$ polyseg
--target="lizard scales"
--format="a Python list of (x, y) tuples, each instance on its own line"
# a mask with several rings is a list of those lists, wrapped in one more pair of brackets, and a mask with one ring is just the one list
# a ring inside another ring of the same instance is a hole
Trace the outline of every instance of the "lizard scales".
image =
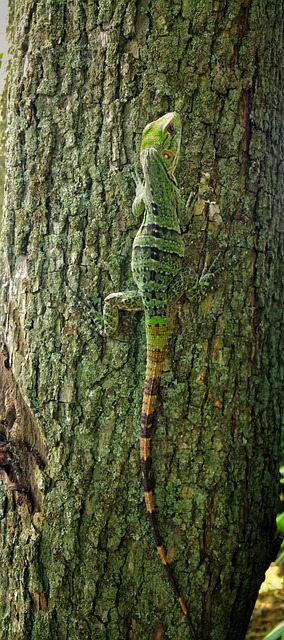
[(165, 359), (168, 340), (168, 306), (172, 299), (177, 298), (181, 296), (174, 279), (180, 275), (184, 250), (179, 221), (179, 194), (174, 174), (179, 156), (181, 136), (181, 123), (177, 113), (172, 112), (147, 125), (143, 132), (140, 155), (144, 178), (143, 188), (134, 201), (133, 206), (134, 213), (144, 213), (142, 224), (134, 240), (132, 255), (132, 273), (139, 292), (130, 292), (110, 294), (105, 300), (104, 311), (105, 333), (111, 336), (117, 329), (119, 309), (132, 310), (144, 309), (147, 350), (146, 371), (141, 416), (140, 443), (140, 460), (146, 508), (158, 552), (167, 577), (176, 595), (187, 623), (194, 635), (188, 612), (167, 559), (167, 555), (160, 534), (154, 503), (150, 473), (151, 453), (151, 440), (153, 429), (153, 419), (161, 375)]

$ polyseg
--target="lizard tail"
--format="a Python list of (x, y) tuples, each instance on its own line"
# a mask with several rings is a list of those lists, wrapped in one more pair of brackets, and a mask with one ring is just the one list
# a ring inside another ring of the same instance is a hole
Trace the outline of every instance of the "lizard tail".
[(177, 598), (186, 621), (190, 628), (193, 639), (195, 637), (188, 611), (181, 594), (169, 563), (168, 563), (166, 551), (161, 538), (153, 497), (153, 492), (150, 474), (151, 456), (151, 440), (153, 428), (153, 418), (156, 405), (157, 396), (162, 370), (164, 364), (168, 338), (167, 325), (167, 317), (160, 317), (158, 318), (146, 318), (147, 359), (144, 391), (141, 416), (140, 445), (140, 460), (143, 483), (144, 495), (148, 517), (151, 525), (156, 546), (158, 552), (168, 580)]

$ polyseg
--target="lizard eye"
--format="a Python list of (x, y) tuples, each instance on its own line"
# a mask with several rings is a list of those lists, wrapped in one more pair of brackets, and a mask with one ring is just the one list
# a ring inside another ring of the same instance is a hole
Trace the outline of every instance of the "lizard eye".
[(166, 134), (167, 134), (172, 136), (176, 134), (176, 130), (172, 124), (169, 124), (166, 129)]
[(168, 160), (169, 159), (171, 158), (173, 154), (172, 153), (171, 151), (167, 150), (163, 152), (163, 154), (164, 158)]

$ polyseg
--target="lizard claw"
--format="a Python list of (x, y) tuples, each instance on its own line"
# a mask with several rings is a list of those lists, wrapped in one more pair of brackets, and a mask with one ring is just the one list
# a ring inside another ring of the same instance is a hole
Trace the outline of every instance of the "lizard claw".
[(209, 268), (206, 263), (203, 268), (202, 272), (199, 278), (198, 279), (198, 287), (200, 291), (201, 296), (208, 288), (210, 284), (210, 281), (215, 275), (214, 267), (218, 259), (220, 254), (218, 254), (214, 259), (210, 265)]

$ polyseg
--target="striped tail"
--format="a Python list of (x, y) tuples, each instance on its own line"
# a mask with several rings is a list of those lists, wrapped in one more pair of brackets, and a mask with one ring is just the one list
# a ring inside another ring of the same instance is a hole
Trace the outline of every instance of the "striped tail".
[(156, 405), (157, 396), (162, 370), (164, 364), (168, 338), (167, 323), (167, 319), (164, 315), (163, 317), (146, 317), (147, 360), (146, 367), (145, 383), (141, 416), (140, 447), (140, 460), (145, 500), (147, 512), (152, 529), (156, 546), (168, 580), (177, 598), (191, 632), (193, 639), (195, 636), (187, 609), (167, 559), (167, 555), (161, 538), (154, 504), (152, 487), (150, 475), (151, 453), (151, 440), (153, 428), (153, 417)]

